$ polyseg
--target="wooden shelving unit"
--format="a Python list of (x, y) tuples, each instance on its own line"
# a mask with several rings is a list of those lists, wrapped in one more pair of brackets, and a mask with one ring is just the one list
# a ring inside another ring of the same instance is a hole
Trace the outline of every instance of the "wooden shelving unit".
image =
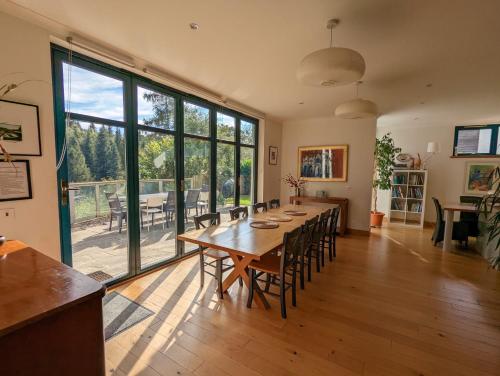
[(390, 192), (391, 196), (390, 201), (389, 222), (392, 223), (412, 226), (423, 227), (424, 222), (427, 179), (427, 170), (394, 170), (391, 179), (392, 186)]

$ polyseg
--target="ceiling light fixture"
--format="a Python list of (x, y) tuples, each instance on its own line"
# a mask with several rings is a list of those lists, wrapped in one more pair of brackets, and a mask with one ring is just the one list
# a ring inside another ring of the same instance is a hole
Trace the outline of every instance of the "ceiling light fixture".
[(199, 24), (193, 22), (189, 24), (190, 28), (193, 30), (198, 30), (199, 28)]
[(313, 52), (306, 56), (301, 62), (297, 71), (297, 77), (300, 83), (311, 86), (328, 87), (344, 85), (357, 81), (364, 75), (366, 67), (364, 59), (358, 52), (348, 48), (333, 47), (333, 30), (339, 23), (339, 19), (332, 19), (327, 22), (327, 27), (330, 31), (330, 47)]
[(358, 81), (356, 84), (356, 98), (352, 100), (342, 103), (336, 107), (335, 112), (335, 116), (340, 118), (353, 120), (356, 119), (363, 119), (374, 118), (378, 117), (378, 110), (377, 106), (374, 102), (360, 98), (358, 96), (359, 85), (361, 85), (363, 81)]

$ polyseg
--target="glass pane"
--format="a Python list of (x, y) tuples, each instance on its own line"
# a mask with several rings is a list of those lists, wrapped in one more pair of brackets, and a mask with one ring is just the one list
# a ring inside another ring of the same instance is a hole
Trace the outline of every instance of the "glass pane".
[[(119, 121), (124, 121), (124, 87), (122, 81), (69, 64), (63, 62), (63, 74), (65, 111)], [(70, 87), (67, 86), (70, 81)]]
[(217, 211), (220, 211), (224, 219), (229, 219), (229, 209), (234, 207), (235, 199), (235, 149), (234, 145), (219, 143), (217, 145), (217, 197)]
[(485, 129), (469, 129), (459, 130), (456, 148), (456, 154), (468, 154), (485, 153), (489, 153), (490, 149), (492, 134), (492, 129), (489, 128)]
[(255, 143), (255, 124), (242, 120), (241, 119), (240, 126), (240, 133), (241, 143), (250, 145), (254, 145)]
[(184, 131), (185, 133), (203, 136), (209, 136), (210, 132), (209, 126), (209, 122), (210, 113), (209, 109), (199, 106), (193, 104), (188, 102), (184, 102)]
[[(209, 212), (210, 184), (210, 141), (191, 138), (184, 138), (184, 165), (185, 187), (185, 230), (188, 231), (194, 229), (193, 216)], [(185, 243), (185, 251), (197, 249), (197, 245), (190, 243)]]
[(235, 118), (218, 112), (217, 115), (217, 138), (221, 140), (235, 141)]
[(253, 194), (254, 192), (254, 185), (255, 181), (254, 176), (254, 149), (246, 147), (241, 147), (240, 152), (240, 206), (249, 206), (253, 204), (254, 200)]
[(143, 125), (170, 130), (174, 130), (175, 126), (175, 98), (138, 86), (137, 89), (138, 123)]
[(139, 137), (138, 141), (139, 147), (139, 192), (141, 235), (140, 239), (141, 243), (141, 268), (174, 257), (176, 253), (176, 227), (175, 216), (176, 212), (175, 183), (175, 167), (174, 136), (146, 131), (139, 131)]
[(128, 249), (126, 184), (127, 174), (125, 154), (124, 130), (121, 128), (85, 122), (72, 121), (66, 131), (68, 172), (70, 187), (80, 190), (69, 192), (69, 200), (73, 261), (73, 268), (85, 274), (96, 273), (97, 277), (107, 280), (128, 273)]

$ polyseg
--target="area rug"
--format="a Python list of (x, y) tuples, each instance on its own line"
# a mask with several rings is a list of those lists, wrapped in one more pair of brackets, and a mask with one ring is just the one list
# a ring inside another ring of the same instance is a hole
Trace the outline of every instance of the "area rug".
[(124, 331), (154, 314), (154, 312), (116, 292), (111, 292), (103, 297), (103, 311), (104, 327), (105, 341)]

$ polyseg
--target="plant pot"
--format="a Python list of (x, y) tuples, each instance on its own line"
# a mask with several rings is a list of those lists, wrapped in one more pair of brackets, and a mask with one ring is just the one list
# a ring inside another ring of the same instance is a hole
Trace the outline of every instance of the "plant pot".
[(382, 225), (383, 218), (385, 215), (385, 213), (379, 212), (373, 212), (372, 210), (370, 218), (370, 226), (373, 227), (381, 227)]

